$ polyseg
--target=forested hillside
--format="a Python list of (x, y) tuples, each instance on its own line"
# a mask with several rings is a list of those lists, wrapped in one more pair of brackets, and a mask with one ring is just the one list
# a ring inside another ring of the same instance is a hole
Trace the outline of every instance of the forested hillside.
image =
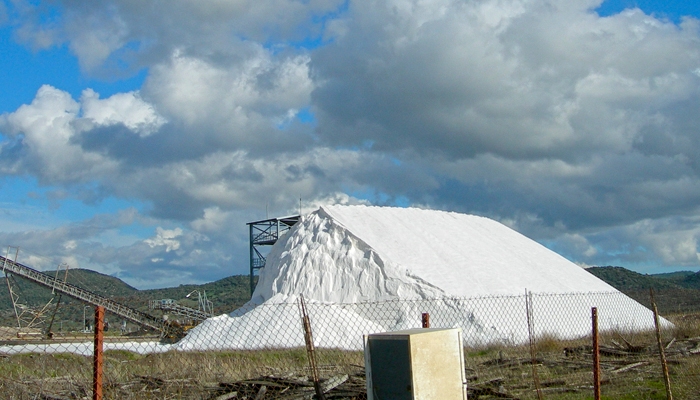
[[(67, 282), (71, 284), (112, 299), (129, 307), (154, 314), (159, 313), (148, 309), (148, 300), (172, 299), (184, 306), (198, 309), (198, 294), (205, 295), (213, 304), (215, 313), (226, 313), (234, 310), (249, 300), (249, 276), (233, 276), (201, 285), (182, 285), (170, 288), (147, 290), (137, 290), (119, 279), (90, 270), (74, 269), (68, 271)], [(49, 319), (55, 311), (54, 330), (63, 323), (67, 329), (80, 329), (84, 324), (83, 315), (90, 319), (93, 308), (69, 297), (55, 294), (49, 289), (18, 277), (9, 276), (14, 291), (18, 296), (18, 302), (35, 310), (44, 309), (43, 318)], [(0, 326), (16, 326), (17, 324), (5, 277), (0, 279)], [(58, 279), (66, 279), (65, 270), (58, 274)], [(190, 292), (194, 292), (189, 298), (185, 298)]]
[(660, 313), (700, 312), (700, 274), (689, 271), (675, 272), (671, 273), (647, 275), (628, 270), (621, 267), (607, 266), (587, 268), (587, 270), (612, 286), (643, 304), (647, 306), (651, 306), (650, 295), (650, 289), (654, 290), (656, 302)]
[[(243, 275), (233, 276), (201, 285), (181, 285), (176, 287), (148, 290), (137, 290), (119, 279), (90, 270), (76, 269), (68, 271), (67, 281), (72, 284), (110, 298), (130, 307), (155, 314), (159, 312), (147, 309), (149, 300), (172, 299), (179, 304), (197, 309), (198, 305), (197, 298), (198, 294), (205, 294), (212, 303), (216, 314), (231, 312), (250, 299), (249, 277)], [(660, 313), (700, 311), (700, 274), (688, 271), (654, 275), (641, 274), (621, 267), (608, 266), (588, 268), (588, 271), (644, 305), (650, 306), (650, 289), (654, 290)], [(22, 279), (10, 277), (12, 285), (19, 298), (19, 302), (34, 309), (44, 308), (44, 318), (49, 319), (55, 313), (54, 331), (59, 324), (67, 329), (81, 329), (84, 323), (83, 315), (90, 319), (93, 308), (71, 298), (54, 294), (48, 289)], [(16, 326), (16, 320), (10, 299), (6, 280), (4, 276), (0, 280), (0, 326)], [(59, 279), (67, 279), (64, 271), (58, 274)], [(195, 292), (189, 298), (185, 297), (191, 292)]]

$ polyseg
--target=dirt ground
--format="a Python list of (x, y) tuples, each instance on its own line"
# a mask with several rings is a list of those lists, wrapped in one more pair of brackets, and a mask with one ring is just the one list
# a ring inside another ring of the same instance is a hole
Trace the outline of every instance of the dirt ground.
[(15, 327), (8, 327), (0, 326), (0, 341), (9, 340), (15, 340), (30, 337), (37, 337), (41, 335), (41, 331), (38, 329), (30, 329), (24, 328), (20, 329)]

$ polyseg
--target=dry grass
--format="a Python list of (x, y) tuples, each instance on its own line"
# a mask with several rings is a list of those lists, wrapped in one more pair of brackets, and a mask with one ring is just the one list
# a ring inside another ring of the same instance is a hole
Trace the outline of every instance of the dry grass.
[[(169, 352), (158, 354), (141, 355), (127, 351), (105, 351), (104, 356), (104, 393), (106, 399), (140, 399), (147, 398), (196, 399), (207, 398), (209, 392), (222, 384), (269, 375), (282, 376), (292, 374), (308, 376), (308, 362), (305, 348), (280, 350), (201, 352)], [(36, 399), (38, 395), (58, 398), (77, 399), (90, 395), (92, 391), (92, 358), (65, 353), (57, 354), (21, 354), (0, 358), (0, 393), (13, 393), (7, 398), (18, 399)], [(364, 361), (362, 353), (323, 349), (319, 349), (317, 353), (322, 376), (328, 377), (342, 373), (356, 373)]]
[[(105, 365), (104, 390), (106, 399), (206, 399), (219, 384), (269, 375), (308, 375), (308, 363), (305, 349), (271, 350), (256, 351), (182, 352), (142, 355), (126, 351), (106, 351), (104, 359)], [(536, 399), (535, 382), (539, 383), (544, 399), (573, 400), (592, 398), (592, 366), (589, 337), (564, 341), (551, 333), (538, 336), (534, 343), (537, 380), (533, 378), (532, 359), (529, 346), (483, 346), (465, 349), (465, 364), (470, 388), (488, 388), (510, 394), (521, 399)], [(89, 398), (91, 393), (92, 358), (70, 354), (26, 354), (0, 357), (0, 397), (11, 399), (57, 398), (70, 399)], [(601, 356), (603, 386), (602, 391), (604, 399), (666, 399), (654, 332), (604, 332), (599, 341), (604, 348), (638, 348), (640, 352), (621, 355), (605, 354)], [(667, 353), (674, 399), (694, 399), (700, 391), (700, 356), (689, 351), (695, 344), (700, 352), (700, 315), (676, 315), (669, 318), (676, 327), (663, 333), (664, 344), (670, 343)], [(362, 353), (319, 348), (317, 354), (322, 376), (327, 377), (341, 373), (360, 373), (364, 362)], [(642, 363), (628, 370), (615, 371), (638, 363)]]
[[(592, 367), (591, 338), (586, 337), (575, 340), (562, 340), (553, 334), (544, 334), (534, 340), (536, 380), (533, 376), (532, 358), (529, 346), (486, 346), (465, 349), (467, 374), (472, 388), (483, 386), (509, 394), (520, 399), (537, 399), (536, 381), (544, 398), (568, 400), (592, 399), (593, 371)], [(655, 333), (651, 331), (636, 332), (622, 330), (601, 333), (599, 340), (603, 348), (620, 349), (622, 354), (601, 354), (601, 364), (602, 394), (604, 399), (666, 399), (665, 389)], [(674, 399), (698, 399), (700, 391), (700, 353), (694, 354), (687, 349), (697, 347), (700, 352), (700, 315), (683, 314), (668, 317), (676, 326), (663, 332), (662, 338), (666, 351)], [(623, 368), (639, 364), (627, 370)]]

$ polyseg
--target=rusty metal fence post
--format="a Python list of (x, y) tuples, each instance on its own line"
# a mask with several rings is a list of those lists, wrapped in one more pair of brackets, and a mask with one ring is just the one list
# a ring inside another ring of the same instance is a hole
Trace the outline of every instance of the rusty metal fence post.
[(538, 375), (537, 368), (536, 347), (534, 333), (534, 321), (532, 299), (532, 292), (528, 292), (526, 288), (525, 293), (525, 297), (526, 313), (528, 329), (529, 349), (531, 358), (532, 376), (538, 400), (542, 400), (543, 396)]
[[(11, 365), (0, 374), (0, 398), (71, 398), (76, 392), (93, 399), (122, 398), (223, 398), (235, 396), (278, 398), (284, 396), (340, 398), (346, 392), (358, 397), (366, 393), (361, 337), (394, 329), (430, 328), (421, 331), (454, 327), (463, 328), (464, 380), (469, 382), (469, 398), (483, 396), (537, 399), (578, 394), (591, 400), (601, 398), (604, 383), (607, 398), (647, 398), (652, 390), (659, 399), (682, 398), (697, 398), (700, 391), (700, 326), (696, 312), (665, 317), (658, 313), (673, 307), (674, 293), (653, 292), (650, 310), (621, 293), (534, 294), (528, 291), (525, 296), (510, 296), (379, 301), (344, 304), (300, 303), (266, 304), (240, 309), (247, 316), (213, 319), (194, 328), (176, 345), (161, 344), (152, 332), (118, 338), (108, 332), (105, 309), (77, 306), (72, 321), (56, 317), (54, 325), (64, 323), (53, 340), (38, 336), (39, 331), (0, 328), (0, 365)], [(641, 295), (651, 296), (647, 288)]]
[(594, 400), (600, 400), (601, 396), (600, 380), (600, 357), (598, 323), (597, 307), (593, 307), (591, 311), (592, 311), (592, 339), (593, 367), (593, 374)]
[(316, 394), (316, 398), (320, 400), (325, 400), (325, 396), (321, 387), (315, 350), (310, 320), (306, 308), (303, 295), (299, 295), (299, 306), (302, 317), (302, 321), (305, 341), (314, 387)]
[(103, 395), (102, 391), (103, 387), (103, 356), (104, 326), (104, 315), (105, 311), (103, 306), (97, 306), (95, 310), (94, 350), (93, 375), (93, 400), (101, 400)]

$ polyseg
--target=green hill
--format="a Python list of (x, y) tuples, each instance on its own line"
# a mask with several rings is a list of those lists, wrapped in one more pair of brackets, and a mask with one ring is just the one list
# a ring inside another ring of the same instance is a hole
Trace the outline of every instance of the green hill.
[(680, 281), (691, 275), (695, 274), (694, 272), (690, 271), (679, 271), (675, 272), (665, 273), (654, 274), (651, 276), (662, 279), (667, 279), (673, 281)]
[[(42, 311), (38, 317), (39, 321), (44, 320), (47, 324), (54, 314), (54, 327), (62, 327), (65, 322), (66, 329), (81, 329), (84, 323), (82, 315), (91, 315), (94, 310), (90, 307), (85, 309), (82, 303), (67, 296), (52, 293), (50, 289), (18, 277), (9, 274), (10, 282), (19, 304), (28, 307), (24, 313), (20, 315), (25, 321), (34, 319), (32, 312)], [(54, 271), (52, 275), (61, 280), (65, 279), (69, 283), (109, 298), (127, 297), (133, 295), (137, 290), (119, 279), (90, 270), (82, 269), (68, 270), (67, 276), (63, 270), (57, 276)], [(7, 326), (17, 326), (17, 319), (10, 297), (6, 278), (3, 276), (0, 280), (0, 325)]]
[(700, 273), (693, 273), (691, 274), (686, 276), (682, 279), (678, 281), (678, 284), (683, 287), (693, 289), (699, 289), (700, 291)]
[[(127, 296), (132, 294), (138, 290), (117, 278), (102, 274), (95, 271), (84, 269), (70, 269), (67, 274), (63, 270), (57, 274), (53, 273), (49, 274), (56, 277), (60, 280), (64, 280), (68, 283), (99, 294), (106, 297)], [(16, 288), (19, 295), (28, 304), (32, 305), (44, 303), (52, 297), (50, 290), (44, 287), (21, 278), (20, 277), (9, 278)], [(0, 280), (0, 308), (5, 308), (11, 306), (6, 279), (4, 276)]]
[(647, 275), (628, 270), (622, 267), (608, 266), (603, 267), (591, 267), (586, 270), (622, 292), (630, 290), (648, 290), (652, 288), (656, 290), (661, 290), (679, 288), (680, 286), (675, 283), (675, 279), (665, 278), (660, 278), (654, 275)]
[(695, 312), (700, 311), (700, 275), (689, 271), (650, 275), (642, 274), (619, 267), (608, 266), (590, 268), (586, 270), (622, 292), (647, 307), (651, 307), (650, 289), (654, 290), (658, 310), (661, 314)]
[(242, 305), (250, 299), (250, 288), (249, 276), (238, 275), (225, 278), (217, 281), (199, 285), (181, 285), (177, 287), (139, 291), (130, 296), (130, 299), (137, 299), (147, 305), (148, 300), (169, 299), (174, 299), (181, 305), (193, 308), (197, 308), (198, 304), (197, 299), (197, 292), (188, 298), (185, 297), (194, 290), (206, 295), (208, 300), (212, 301), (215, 313), (229, 313)]
[[(138, 290), (117, 278), (90, 270), (80, 269), (73, 269), (68, 271), (67, 282), (118, 302), (132, 308), (155, 315), (161, 312), (148, 309), (149, 300), (172, 299), (181, 305), (197, 309), (198, 305), (197, 291), (206, 295), (207, 299), (213, 303), (215, 313), (229, 313), (250, 299), (248, 276), (233, 276), (201, 285), (182, 285), (171, 288), (144, 290)], [(10, 281), (14, 291), (18, 296), (18, 302), (35, 310), (43, 310), (42, 317), (47, 324), (54, 315), (53, 331), (57, 331), (58, 326), (70, 330), (82, 329), (85, 323), (83, 316), (90, 322), (94, 308), (72, 298), (55, 294), (49, 289), (21, 278), (10, 275)], [(17, 326), (17, 320), (7, 286), (7, 280), (3, 276), (0, 280), (0, 326)], [(108, 314), (107, 318), (114, 322), (120, 318)], [(65, 272), (59, 272), (58, 279), (66, 278)], [(189, 298), (185, 298), (190, 292), (196, 292)], [(31, 318), (27, 312), (26, 317)]]
[[(217, 281), (199, 285), (190, 284), (169, 288), (146, 290), (138, 290), (117, 278), (90, 270), (76, 269), (68, 271), (67, 281), (72, 284), (109, 298), (125, 305), (158, 316), (158, 310), (148, 310), (149, 300), (172, 299), (181, 305), (198, 309), (197, 291), (205, 295), (213, 303), (215, 314), (231, 312), (249, 300), (249, 277), (241, 275), (228, 277)], [(646, 306), (650, 306), (649, 288), (654, 289), (658, 308), (661, 313), (700, 311), (700, 274), (687, 271), (653, 275), (641, 274), (621, 267), (608, 266), (587, 268), (586, 270)], [(11, 282), (19, 296), (19, 301), (35, 309), (44, 308), (43, 318), (47, 321), (54, 315), (53, 331), (57, 331), (59, 326), (68, 330), (82, 329), (84, 325), (83, 314), (89, 322), (94, 308), (71, 298), (52, 294), (51, 290), (20, 278), (11, 278)], [(17, 322), (7, 288), (7, 283), (3, 276), (0, 280), (0, 326), (16, 326)], [(107, 315), (114, 322), (120, 321), (118, 317)], [(191, 292), (196, 292), (189, 298), (185, 297)], [(65, 276), (59, 273), (59, 279)]]

